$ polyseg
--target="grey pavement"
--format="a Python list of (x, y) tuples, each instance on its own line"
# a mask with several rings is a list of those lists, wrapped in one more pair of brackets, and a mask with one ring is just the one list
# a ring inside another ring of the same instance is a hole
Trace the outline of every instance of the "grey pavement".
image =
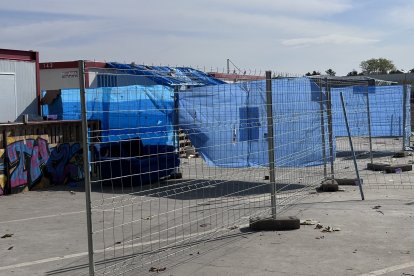
[[(407, 275), (414, 274), (414, 264), (408, 265), (414, 261), (414, 189), (366, 189), (366, 201), (361, 201), (356, 187), (346, 187), (344, 192), (317, 194), (290, 209), (287, 214), (297, 215), (300, 219), (314, 219), (322, 224), (341, 228), (340, 232), (324, 233), (312, 226), (303, 226), (298, 230), (287, 232), (273, 232), (253, 233), (243, 227), (227, 231), (208, 242), (200, 244), (179, 256), (173, 256), (167, 259), (153, 262), (152, 266), (159, 268), (166, 267), (165, 275), (359, 275), (370, 272), (382, 270), (381, 274), (371, 275)], [(2, 207), (0, 227), (0, 234), (11, 233), (13, 237), (0, 239), (1, 255), (0, 275), (84, 275), (87, 271), (87, 250), (84, 205), (84, 193), (80, 190), (73, 192), (66, 190), (31, 192), (5, 197), (0, 202)], [(387, 271), (398, 265), (409, 266), (399, 270)], [(158, 274), (145, 270), (139, 270), (141, 274)], [(128, 275), (141, 275), (133, 270)], [(382, 206), (377, 209), (372, 208), (376, 206)]]

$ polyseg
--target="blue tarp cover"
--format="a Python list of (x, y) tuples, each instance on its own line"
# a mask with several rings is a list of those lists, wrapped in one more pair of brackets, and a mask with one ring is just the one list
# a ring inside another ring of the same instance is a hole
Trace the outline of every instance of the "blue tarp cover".
[[(180, 127), (190, 135), (190, 140), (209, 165), (224, 167), (235, 167), (268, 166), (267, 126), (265, 80), (238, 84), (228, 84), (196, 88), (180, 93), (180, 112), (179, 117)], [(321, 95), (319, 87), (307, 78), (272, 80), (273, 98), (273, 111), (275, 134), (275, 151), (276, 165), (284, 167), (295, 166), (308, 166), (322, 164), (322, 146), (320, 108), (319, 99)]]
[[(209, 165), (224, 167), (241, 167), (268, 166), (268, 158), (265, 81), (257, 81), (238, 84), (228, 84), (195, 88), (180, 94), (180, 127), (188, 133), (193, 144)], [(275, 138), (275, 153), (276, 165), (280, 167), (299, 167), (323, 164), (323, 151), (321, 117), (321, 99), (323, 104), (326, 159), (330, 160), (328, 137), (327, 103), (326, 92), (308, 78), (297, 78), (293, 79), (272, 79), (273, 114)], [(352, 87), (332, 89), (332, 120), (334, 137), (347, 136), (346, 127), (340, 97), (340, 92), (344, 94), (352, 136), (368, 136), (368, 129), (366, 106), (366, 95), (369, 94), (372, 137), (395, 137), (402, 136), (403, 96), (403, 86), (378, 86), (376, 87)], [(405, 126), (407, 137), (411, 134), (410, 123), (409, 96), (405, 105), (407, 122)], [(334, 139), (334, 159), (336, 147)]]
[[(126, 139), (133, 137), (140, 137), (145, 145), (173, 145), (173, 123), (172, 123), (174, 107), (174, 92), (172, 88), (164, 86), (157, 85), (155, 86), (137, 86), (115, 87), (86, 89), (87, 114), (88, 120), (100, 120), (101, 122), (103, 141), (116, 141)], [(52, 104), (44, 106), (44, 115), (57, 115), (60, 120), (75, 120), (80, 119), (81, 110), (79, 89), (63, 89), (59, 97), (54, 100)]]
[[(340, 98), (340, 92), (343, 93), (349, 123), (352, 136), (369, 136), (368, 121), (368, 102), (369, 102), (371, 122), (371, 133), (372, 137), (401, 137), (403, 134), (403, 111), (405, 107), (406, 120), (405, 124), (406, 136), (408, 139), (411, 133), (410, 96), (406, 95), (404, 104), (404, 87), (400, 85), (393, 86), (380, 86), (364, 87), (358, 86), (332, 89), (333, 129), (334, 136), (348, 136), (347, 132)], [(409, 86), (406, 91), (411, 91)]]
[(181, 85), (199, 86), (208, 85), (212, 85), (223, 84), (224, 82), (218, 79), (212, 77), (208, 75), (201, 71), (188, 67), (179, 67), (157, 66), (134, 65), (130, 64), (123, 64), (114, 62), (110, 62), (106, 64), (108, 68), (118, 69), (121, 72), (132, 75), (143, 76), (149, 79), (155, 84), (170, 86)]

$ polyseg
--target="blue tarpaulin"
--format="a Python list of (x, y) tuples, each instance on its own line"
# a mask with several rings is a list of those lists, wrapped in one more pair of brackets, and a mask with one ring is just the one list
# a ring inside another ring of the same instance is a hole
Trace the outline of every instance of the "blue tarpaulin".
[[(96, 88), (86, 90), (87, 114), (88, 120), (100, 120), (101, 124), (103, 141), (117, 141), (134, 137), (140, 137), (145, 145), (173, 145), (173, 123), (172, 123), (174, 107), (174, 92), (172, 88), (164, 86), (137, 86)], [(76, 120), (80, 119), (81, 110), (79, 89), (65, 89), (61, 91), (60, 96), (55, 99), (52, 104), (45, 105), (43, 111), (45, 115), (57, 115), (60, 120)]]
[[(256, 81), (237, 84), (228, 84), (195, 88), (180, 94), (180, 127), (188, 133), (193, 144), (209, 165), (223, 167), (243, 167), (268, 166), (268, 158), (265, 81)], [(321, 119), (323, 113), (326, 156), (330, 160), (328, 139), (327, 100), (326, 91), (307, 78), (295, 78), (293, 79), (272, 79), (273, 114), (275, 138), (275, 153), (276, 165), (280, 167), (302, 167), (323, 164), (323, 147)], [(368, 123), (366, 113), (366, 90), (370, 98), (371, 129), (373, 137), (397, 137), (403, 135), (403, 94), (404, 90), (402, 86), (356, 87), (332, 88), (332, 119), (334, 137), (347, 136), (347, 132), (340, 100), (340, 91), (344, 96), (347, 108), (352, 136), (368, 136)], [(406, 97), (405, 107), (406, 119), (405, 132), (408, 138), (411, 132), (410, 123), (409, 97)], [(333, 145), (334, 159), (336, 147), (334, 138)]]
[(224, 82), (208, 75), (201, 71), (188, 67), (179, 67), (157, 66), (152, 66), (129, 64), (124, 64), (113, 62), (107, 63), (107, 68), (116, 69), (117, 71), (112, 75), (121, 74), (134, 75), (144, 77), (147, 81), (143, 79), (139, 81), (146, 82), (137, 84), (147, 84), (149, 80), (153, 84), (169, 86), (183, 85), (194, 86), (215, 85), (224, 83)]
[[(403, 96), (406, 91), (412, 91), (408, 86), (405, 92), (403, 85), (396, 85), (392, 86), (376, 86), (366, 87), (358, 86), (332, 89), (333, 128), (333, 132), (335, 136), (348, 136), (344, 119), (340, 97), (340, 93), (343, 93), (346, 108), (352, 137), (353, 136), (369, 136), (368, 121), (368, 102), (370, 107), (371, 131), (372, 137), (402, 137), (404, 127), (406, 131), (406, 139), (411, 135), (411, 130), (410, 99), (409, 95)], [(406, 120), (404, 126), (403, 121), (404, 111)]]
[[(267, 123), (265, 81), (250, 82), (197, 87), (179, 92), (179, 127), (189, 134), (191, 142), (209, 165), (224, 167), (245, 167), (268, 166)], [(136, 86), (89, 89), (86, 90), (88, 120), (101, 120), (103, 141), (116, 141), (136, 137), (140, 137), (145, 145), (174, 145), (173, 123), (174, 109), (173, 88), (166, 86)], [(309, 78), (272, 79), (273, 112), (276, 165), (280, 167), (300, 167), (318, 165), (323, 163), (323, 148), (321, 118), (321, 99), (323, 102), (326, 157), (329, 161), (329, 150), (326, 108), (326, 93)], [(332, 88), (332, 106), (333, 132), (335, 137), (347, 136), (339, 94), (343, 93), (347, 108), (352, 136), (368, 136), (368, 130), (366, 98), (368, 94), (370, 105), (372, 137), (397, 137), (403, 135), (403, 86), (355, 87)], [(51, 104), (44, 107), (44, 115), (55, 114), (60, 119), (80, 119), (80, 101), (78, 89), (67, 89)], [(411, 132), (410, 123), (409, 96), (404, 104), (406, 119), (405, 133), (409, 136)], [(335, 140), (333, 140), (334, 154), (335, 158)]]
[[(188, 133), (193, 144), (209, 165), (224, 167), (251, 167), (268, 165), (267, 123), (265, 85), (265, 80), (238, 84), (228, 84), (196, 88), (180, 93), (180, 112), (179, 117), (180, 127)], [(322, 164), (322, 146), (320, 108), (319, 99), (321, 95), (319, 87), (312, 81), (306, 78), (297, 78), (295, 79), (278, 79), (272, 81), (273, 97), (273, 115), (275, 123), (275, 151), (276, 165), (283, 167), (308, 166)], [(329, 158), (329, 151), (325, 152)]]

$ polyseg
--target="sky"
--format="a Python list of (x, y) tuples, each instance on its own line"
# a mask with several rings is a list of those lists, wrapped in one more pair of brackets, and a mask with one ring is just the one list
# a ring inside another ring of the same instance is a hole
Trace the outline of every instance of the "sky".
[(237, 67), (250, 73), (261, 74), (266, 70), (300, 75), (313, 70), (323, 72), (331, 67), (339, 75), (346, 74), (354, 69), (360, 71), (359, 65), (362, 60), (383, 57), (392, 60), (398, 69), (414, 69), (414, 15), (414, 1), (410, 0), (218, 0), (116, 0), (0, 0), (0, 48), (40, 51), (41, 62), (87, 59), (99, 61), (112, 61), (152, 65), (189, 66), (207, 70), (226, 71), (226, 60), (230, 59)]

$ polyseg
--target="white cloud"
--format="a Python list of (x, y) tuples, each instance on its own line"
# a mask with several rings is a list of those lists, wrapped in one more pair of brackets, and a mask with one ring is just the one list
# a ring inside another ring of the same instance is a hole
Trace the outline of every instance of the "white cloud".
[(413, 18), (414, 10), (414, 4), (413, 2), (409, 2), (407, 3), (393, 6), (388, 12), (387, 16), (385, 19), (389, 21), (394, 25), (398, 26), (400, 28), (412, 28), (414, 23), (414, 16)]
[(282, 44), (286, 46), (304, 46), (321, 45), (326, 44), (347, 45), (369, 44), (379, 42), (379, 39), (372, 39), (346, 35), (333, 34), (329, 35), (316, 37), (309, 37), (289, 39), (283, 40)]
[(257, 0), (253, 1), (249, 0), (211, 0), (207, 1), (177, 0), (173, 1), (167, 0), (139, 1), (133, 0), (108, 1), (102, 0), (90, 0), (86, 2), (83, 0), (54, 0), (30, 1), (26, 0), (24, 5), (19, 1), (10, 1), (1, 7), (5, 9), (13, 9), (23, 11), (54, 12), (55, 13), (70, 13), (84, 15), (92, 15), (101, 16), (101, 15), (130, 17), (138, 14), (142, 11), (151, 14), (155, 16), (160, 13), (182, 11), (189, 13), (201, 14), (207, 10), (222, 10), (229, 11), (241, 9), (248, 11), (268, 11), (287, 14), (296, 14), (318, 16), (316, 15), (334, 14), (343, 12), (352, 8), (352, 0)]
[(223, 5), (232, 7), (236, 10), (239, 8), (244, 8), (248, 10), (256, 11), (257, 10), (270, 12), (274, 14), (297, 15), (312, 17), (326, 15), (332, 15), (344, 12), (353, 8), (352, 4), (350, 0), (292, 0), (288, 1), (284, 0), (257, 0), (253, 1), (249, 0), (230, 0), (222, 1), (212, 0), (219, 5)]
[[(102, 0), (53, 0), (27, 1), (9, 1), (3, 5), (2, 9), (29, 12), (39, 12), (30, 21), (12, 17), (6, 28), (0, 28), (2, 43), (1, 47), (38, 50), (43, 61), (80, 59), (81, 58), (112, 61), (180, 65), (197, 65), (208, 67), (225, 66), (225, 58), (230, 58), (240, 67), (265, 69), (278, 67), (278, 71), (287, 71), (305, 73), (310, 70), (324, 70), (332, 68), (339, 73), (346, 73), (358, 66), (359, 62), (363, 59), (379, 56), (389, 57), (392, 47), (385, 49), (384, 44), (397, 43), (403, 38), (391, 39), (389, 35), (398, 24), (391, 22), (399, 17), (407, 18), (407, 13), (403, 13), (403, 9), (392, 9), (392, 5), (385, 6), (386, 0), (381, 1), (382, 5), (372, 1), (340, 0), (211, 0), (207, 1), (181, 0), (159, 0), (147, 1), (125, 0), (116, 1)], [(378, 22), (384, 23), (380, 27), (376, 26)], [(59, 18), (59, 13), (68, 15)], [(375, 3), (375, 9), (369, 8)]]
[[(108, 27), (105, 21), (72, 20), (56, 20), (51, 22), (47, 21), (22, 25), (14, 26), (6, 28), (0, 28), (0, 37), (5, 38), (5, 43), (19, 43), (26, 42), (32, 45), (45, 45), (49, 43), (57, 43), (62, 40), (68, 41), (72, 38), (82, 37), (96, 34), (97, 30)], [(65, 44), (57, 46), (64, 48)]]

